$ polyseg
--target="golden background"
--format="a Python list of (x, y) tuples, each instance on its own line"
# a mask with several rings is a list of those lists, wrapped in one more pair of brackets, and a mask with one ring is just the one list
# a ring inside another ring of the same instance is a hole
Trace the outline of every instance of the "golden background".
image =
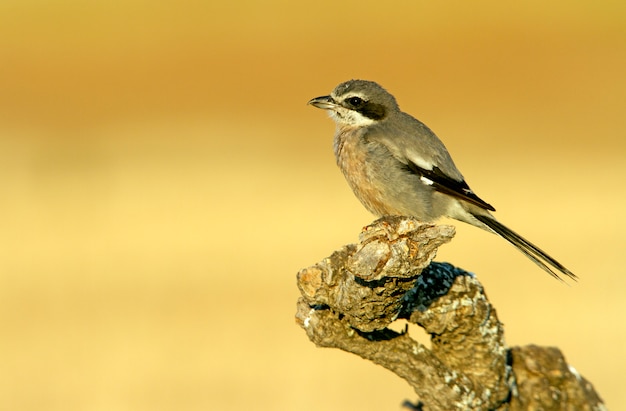
[(558, 346), (572, 365), (592, 382), (611, 409), (626, 409), (623, 375), (626, 368), (625, 182), (626, 176), (626, 3), (618, 1), (437, 2), (401, 1), (228, 2), (120, 1), (105, 2), (5, 0), (0, 7), (0, 410), (302, 410), (397, 409), (404, 398), (415, 399), (410, 387), (387, 371), (343, 352), (315, 348), (294, 321), (297, 271), (322, 259), (343, 244), (355, 241), (360, 228), (373, 220), (353, 196), (334, 163), (331, 145), (334, 126), (324, 113), (305, 104), (310, 98), (329, 93), (337, 83), (354, 77), (375, 80), (395, 94), (402, 108), (428, 124), (445, 142), (473, 190), (497, 208), (499, 219), (545, 248), (581, 277), (571, 288), (553, 280), (499, 238), (457, 223), (457, 236), (437, 257), (478, 274), (505, 325), (508, 343)]

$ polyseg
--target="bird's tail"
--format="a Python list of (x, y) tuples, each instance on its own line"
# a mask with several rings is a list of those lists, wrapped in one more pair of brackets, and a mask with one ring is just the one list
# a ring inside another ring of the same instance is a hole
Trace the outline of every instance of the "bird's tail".
[(563, 274), (572, 279), (577, 281), (577, 276), (570, 271), (557, 261), (542, 250), (502, 224), (497, 221), (493, 218), (487, 215), (473, 214), (474, 217), (486, 225), (499, 235), (504, 238), (535, 263), (544, 270), (557, 279), (562, 281), (561, 277), (559, 277), (559, 273)]

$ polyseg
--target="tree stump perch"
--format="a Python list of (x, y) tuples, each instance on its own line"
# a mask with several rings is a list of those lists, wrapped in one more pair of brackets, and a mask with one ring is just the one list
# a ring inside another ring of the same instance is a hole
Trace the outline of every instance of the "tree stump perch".
[[(407, 408), (418, 410), (606, 410), (605, 406), (590, 384), (568, 365), (558, 349), (532, 346), (510, 348), (505, 345), (503, 328), (481, 285), (473, 275), (446, 263), (431, 262), (439, 246), (451, 240), (454, 235), (454, 227), (425, 224), (408, 217), (384, 217), (363, 229), (358, 243), (345, 246), (320, 262), (299, 272), (297, 278), (301, 296), (297, 304), (296, 321), (305, 331), (312, 342), (321, 347), (332, 347), (356, 354), (388, 369), (407, 381), (416, 392), (419, 401), (415, 404), (406, 403)], [(399, 333), (387, 328), (395, 319), (404, 319), (423, 328), (431, 337), (431, 349), (410, 338), (407, 332)]]

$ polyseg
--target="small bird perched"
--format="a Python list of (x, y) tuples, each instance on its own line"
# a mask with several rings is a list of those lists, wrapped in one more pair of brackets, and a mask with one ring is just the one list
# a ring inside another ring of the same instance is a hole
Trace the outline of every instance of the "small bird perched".
[(337, 126), (334, 138), (334, 150), (337, 163), (356, 196), (370, 212), (378, 216), (391, 215), (410, 216), (424, 222), (429, 222), (441, 217), (450, 217), (500, 235), (548, 273), (560, 280), (558, 272), (576, 280), (576, 276), (561, 264), (539, 248), (497, 221), (490, 211), (495, 211), (494, 207), (482, 200), (470, 189), (441, 141), (427, 126), (410, 115), (401, 111), (394, 97), (374, 81), (351, 80), (340, 84), (329, 95), (310, 99), (309, 104), (328, 111)]

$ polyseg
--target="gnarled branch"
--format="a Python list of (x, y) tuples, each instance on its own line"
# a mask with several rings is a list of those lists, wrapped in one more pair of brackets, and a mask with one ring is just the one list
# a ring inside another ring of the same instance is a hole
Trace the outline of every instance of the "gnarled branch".
[[(532, 346), (507, 348), (504, 341), (504, 329), (478, 280), (471, 274), (445, 263), (432, 262), (438, 247), (454, 237), (454, 227), (419, 223), (414, 219), (402, 217), (383, 217), (362, 230), (358, 244), (345, 246), (317, 264), (298, 272), (298, 286), (303, 296), (298, 300), (296, 319), (317, 346), (341, 348), (383, 366), (406, 380), (414, 389), (420, 401), (412, 409), (435, 410), (528, 410), (532, 409), (577, 410), (604, 410), (604, 405), (589, 383), (567, 365), (558, 349)], [(409, 337), (408, 333), (399, 333), (386, 328), (399, 317), (422, 327), (432, 336), (430, 349)]]

